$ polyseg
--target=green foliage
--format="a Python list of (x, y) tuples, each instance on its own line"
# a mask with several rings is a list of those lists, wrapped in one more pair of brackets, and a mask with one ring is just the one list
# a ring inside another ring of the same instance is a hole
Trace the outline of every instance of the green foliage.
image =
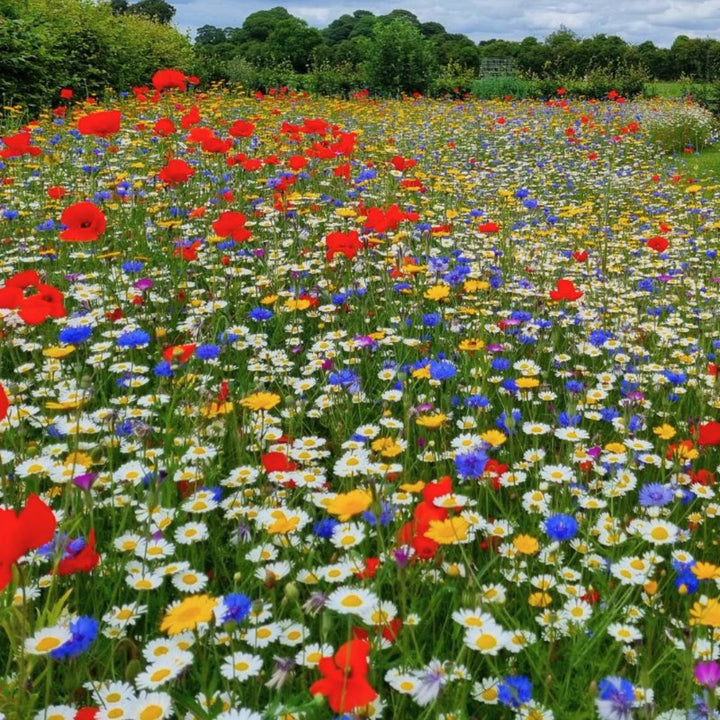
[(490, 76), (478, 79), (471, 84), (471, 92), (476, 98), (485, 100), (509, 97), (516, 99), (532, 98), (541, 96), (540, 83), (535, 81), (514, 76)]
[(393, 19), (388, 22), (378, 23), (375, 30), (374, 41), (366, 66), (368, 82), (372, 90), (382, 95), (396, 95), (415, 92), (426, 93), (433, 77), (434, 60), (430, 45), (417, 26), (405, 19)]
[(17, 18), (0, 17), (0, 93), (4, 105), (19, 103), (33, 111), (56, 102), (60, 88), (71, 87), (80, 95), (100, 95), (109, 87), (123, 90), (135, 85), (147, 84), (154, 71), (162, 67), (189, 68), (192, 61), (192, 49), (188, 39), (172, 28), (158, 24), (145, 17), (129, 14), (115, 15), (110, 3), (96, 4), (87, 0), (29, 0), (21, 7)]
[(337, 65), (331, 65), (328, 61), (314, 64), (306, 79), (305, 85), (306, 89), (313, 93), (330, 96), (346, 97), (362, 88), (364, 83), (362, 76), (352, 63), (344, 62)]

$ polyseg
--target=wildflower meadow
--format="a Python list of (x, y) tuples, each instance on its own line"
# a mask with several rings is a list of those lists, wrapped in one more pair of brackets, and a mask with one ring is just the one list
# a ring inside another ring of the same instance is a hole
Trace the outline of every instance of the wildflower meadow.
[[(561, 89), (548, 101), (375, 99), (362, 92), (345, 101), (279, 89), (256, 95), (203, 86), (179, 71), (160, 70), (143, 87), (96, 102), (65, 88), (58, 103), (29, 123), (9, 120), (0, 149), (0, 714), (8, 720), (308, 720), (374, 718), (433, 720), (696, 720), (715, 717), (720, 683), (720, 509), (714, 490), (720, 463), (720, 182), (690, 176), (658, 143), (658, 118), (702, 113), (683, 101), (568, 98)], [(706, 116), (702, 142), (712, 142), (714, 130)]]

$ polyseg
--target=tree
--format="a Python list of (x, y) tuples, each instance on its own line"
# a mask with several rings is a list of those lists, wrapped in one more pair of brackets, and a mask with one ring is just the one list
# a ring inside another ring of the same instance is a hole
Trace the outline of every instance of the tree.
[(319, 30), (309, 27), (305, 21), (290, 16), (289, 18), (276, 23), (267, 38), (266, 43), (268, 53), (275, 60), (288, 60), (295, 71), (302, 73), (306, 72), (313, 58), (313, 51), (319, 46), (323, 45), (323, 37)]
[(195, 44), (197, 47), (217, 45), (226, 42), (227, 38), (225, 30), (206, 24), (197, 29), (195, 39)]
[(176, 13), (176, 9), (165, 0), (140, 0), (127, 8), (127, 12), (138, 15), (142, 15), (151, 19), (161, 24), (169, 24)]
[(114, 15), (119, 15), (123, 14), (127, 12), (129, 8), (129, 4), (127, 0), (110, 0), (110, 6)]
[(396, 19), (388, 22), (379, 22), (375, 30), (374, 43), (367, 64), (368, 79), (372, 87), (379, 92), (393, 94), (419, 92), (426, 92), (432, 79), (434, 70), (434, 60), (431, 47), (417, 26), (403, 19)]

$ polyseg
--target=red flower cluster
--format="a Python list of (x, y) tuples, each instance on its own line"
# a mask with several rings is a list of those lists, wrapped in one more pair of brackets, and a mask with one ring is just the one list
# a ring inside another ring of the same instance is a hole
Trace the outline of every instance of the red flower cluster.
[(310, 693), (314, 695), (324, 695), (334, 713), (349, 713), (355, 708), (365, 706), (376, 698), (377, 694), (367, 681), (369, 644), (362, 640), (356, 639), (343, 644), (332, 657), (323, 657), (318, 664), (318, 668), (323, 675), (322, 679), (317, 681), (310, 686)]
[(100, 558), (99, 554), (95, 550), (95, 533), (92, 528), (89, 532), (87, 542), (83, 548), (76, 554), (72, 556), (64, 558), (60, 561), (55, 572), (59, 575), (68, 575), (80, 572), (89, 573), (98, 565)]
[(415, 507), (413, 520), (405, 523), (398, 533), (398, 541), (404, 545), (411, 545), (420, 559), (432, 559), (437, 552), (438, 543), (424, 535), (429, 530), (431, 521), (442, 521), (448, 518), (448, 509), (434, 506), (434, 499), (452, 492), (452, 480), (450, 476), (444, 476), (437, 481), (429, 483), (423, 488), (423, 500)]
[(31, 550), (38, 548), (51, 540), (54, 534), (57, 523), (53, 512), (37, 494), (30, 494), (24, 508), (17, 515), (12, 509), (0, 509), (0, 535), (3, 539), (0, 549), (0, 590), (4, 589), (12, 580), (11, 566)]
[(159, 92), (175, 88), (185, 92), (187, 78), (183, 72), (175, 69), (161, 69), (154, 74), (151, 81), (154, 88)]
[(242, 242), (248, 240), (252, 235), (251, 231), (246, 228), (247, 217), (242, 212), (227, 211), (222, 213), (216, 221), (212, 223), (212, 227), (217, 235), (224, 238), (228, 237), (237, 242)]
[(367, 210), (364, 227), (366, 231), (373, 231), (380, 234), (388, 231), (397, 229), (400, 222), (405, 220), (414, 221), (419, 220), (419, 214), (412, 212), (405, 212), (400, 210), (398, 204), (393, 204), (386, 210), (376, 207), (372, 207)]
[(31, 145), (31, 132), (21, 132), (16, 134), (1, 138), (6, 149), (0, 150), (0, 158), (4, 159), (13, 157), (17, 157), (25, 155), (36, 156), (41, 153), (41, 148)]
[[(18, 273), (8, 279), (0, 289), (0, 308), (16, 310), (20, 318), (28, 325), (35, 325), (40, 324), (50, 317), (55, 318), (65, 317), (67, 313), (63, 304), (63, 294), (55, 287), (42, 284), (36, 271), (31, 270)], [(29, 288), (33, 288), (38, 292), (26, 296), (25, 291)]]
[(363, 244), (360, 240), (357, 231), (353, 230), (346, 233), (338, 231), (330, 233), (326, 238), (326, 244), (327, 248), (326, 257), (328, 262), (332, 260), (335, 254), (343, 254), (349, 259), (354, 258), (358, 251), (363, 248)]
[(195, 174), (195, 169), (186, 162), (178, 159), (170, 159), (158, 174), (158, 178), (163, 182), (169, 185), (178, 185), (186, 182)]
[(549, 294), (551, 299), (557, 301), (574, 301), (582, 297), (584, 293), (576, 288), (572, 280), (566, 279), (558, 279), (555, 290), (551, 290)]
[(120, 131), (121, 115), (120, 111), (114, 110), (107, 111), (101, 111), (89, 114), (82, 117), (78, 120), (78, 129), (81, 134), (86, 135), (94, 135), (99, 137), (106, 138)]

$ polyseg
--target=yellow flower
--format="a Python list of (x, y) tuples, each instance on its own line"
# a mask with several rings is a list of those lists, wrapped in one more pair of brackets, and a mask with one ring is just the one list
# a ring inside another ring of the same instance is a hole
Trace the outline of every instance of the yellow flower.
[(513, 545), (520, 554), (533, 555), (539, 551), (539, 541), (534, 537), (529, 535), (523, 534), (516, 537), (513, 541)]
[(416, 425), (430, 429), (437, 429), (446, 423), (447, 417), (444, 413), (440, 412), (429, 415), (425, 415), (421, 416), (416, 419)]
[(691, 569), (692, 573), (700, 580), (715, 580), (720, 578), (720, 569), (718, 566), (708, 562), (697, 562)]
[(161, 623), (160, 629), (171, 635), (175, 635), (187, 630), (193, 630), (200, 623), (209, 623), (213, 615), (213, 608), (218, 604), (218, 600), (206, 594), (188, 596), (176, 606), (170, 608), (165, 615)]
[(539, 386), (540, 382), (537, 378), (531, 377), (520, 377), (515, 381), (518, 388), (523, 389), (531, 389), (535, 388)]
[(90, 455), (76, 451), (69, 454), (64, 461), (64, 465), (68, 467), (80, 466), (87, 468), (93, 465), (93, 461)]
[(367, 510), (372, 502), (372, 494), (366, 491), (357, 489), (349, 492), (339, 494), (325, 505), (328, 513), (338, 516), (340, 522), (345, 522), (350, 518)]
[(281, 510), (275, 510), (270, 514), (274, 521), (267, 529), (268, 534), (287, 534), (294, 531), (300, 523), (300, 517), (296, 515), (288, 515)]
[(491, 285), (486, 281), (472, 279), (464, 282), (463, 287), (464, 292), (471, 294), (476, 292), (481, 291), (487, 290)]
[(497, 447), (501, 445), (507, 441), (507, 437), (504, 433), (499, 430), (492, 429), (480, 434), (483, 441), (492, 447)]
[(548, 593), (542, 592), (536, 592), (529, 595), (528, 603), (533, 607), (538, 607), (542, 608), (546, 607), (552, 603), (552, 597)]
[(428, 289), (424, 294), (424, 299), (435, 301), (442, 301), (448, 298), (450, 294), (450, 286), (442, 284), (437, 284)]
[(603, 448), (607, 452), (617, 454), (621, 454), (626, 452), (626, 447), (622, 443), (616, 442), (607, 443)]
[(290, 311), (300, 311), (305, 310), (309, 308), (311, 304), (309, 300), (305, 299), (288, 298), (285, 303), (285, 308)]
[(691, 619), (690, 620), (690, 625), (700, 625), (709, 626), (715, 628), (720, 628), (720, 602), (715, 598), (709, 598), (706, 603), (696, 602), (690, 610)]
[(379, 453), (384, 457), (395, 457), (403, 452), (403, 448), (392, 438), (386, 437), (381, 437), (373, 441), (371, 445), (372, 450)]
[(257, 392), (241, 400), (240, 405), (253, 411), (269, 411), (281, 402), (281, 397), (275, 393)]
[(470, 527), (470, 523), (461, 516), (456, 516), (445, 520), (431, 520), (429, 529), (424, 533), (424, 537), (431, 539), (441, 545), (463, 542), (468, 539), (468, 531)]
[(474, 338), (463, 339), (459, 344), (457, 348), (461, 351), (465, 351), (472, 352), (482, 350), (485, 346), (484, 341)]
[(260, 303), (264, 305), (270, 305), (274, 303), (278, 298), (279, 297), (275, 294), (270, 294), (272, 295), (263, 296), (265, 297), (261, 298)]
[(43, 350), (43, 355), (55, 359), (60, 359), (72, 354), (75, 350), (74, 346), (69, 345), (64, 347), (55, 346), (47, 348)]
[(415, 483), (405, 483), (400, 485), (400, 490), (411, 493), (420, 493), (425, 486), (425, 481), (420, 480)]
[(665, 440), (669, 440), (673, 438), (676, 434), (676, 430), (669, 424), (666, 423), (664, 424), (653, 428), (653, 432), (661, 439)]
[(216, 403), (218, 402), (210, 402), (200, 408), (200, 414), (204, 417), (212, 418), (221, 415), (225, 415), (231, 413), (234, 406), (232, 402)]
[(430, 379), (431, 375), (430, 374), (430, 367), (431, 366), (427, 365), (416, 369), (412, 372), (412, 377), (416, 379)]

